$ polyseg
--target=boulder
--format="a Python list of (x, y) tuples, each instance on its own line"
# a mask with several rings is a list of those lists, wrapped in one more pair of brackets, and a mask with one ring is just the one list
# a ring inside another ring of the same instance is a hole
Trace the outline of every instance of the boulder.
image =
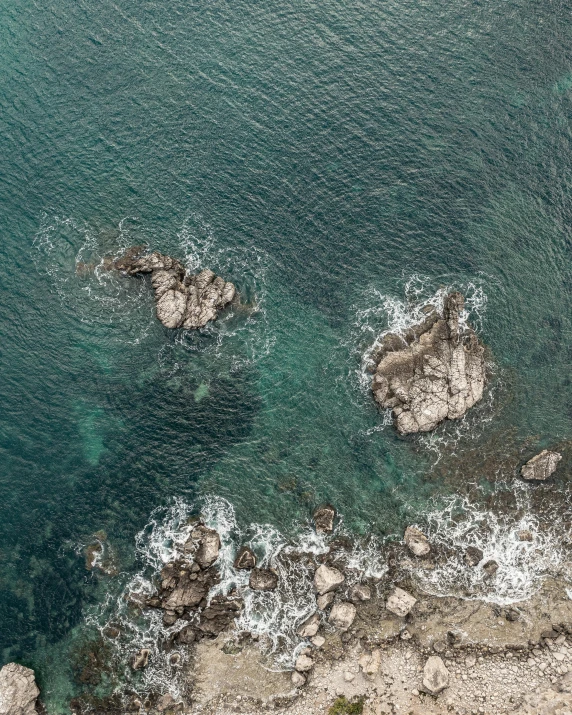
[(220, 311), (234, 300), (236, 290), (234, 285), (215, 275), (213, 271), (206, 269), (195, 275), (187, 272), (182, 263), (158, 252), (144, 255), (145, 246), (136, 246), (129, 249), (119, 258), (112, 263), (116, 269), (130, 276), (150, 273), (155, 296), (157, 317), (165, 327), (172, 329), (177, 328), (193, 329), (204, 327), (208, 322), (217, 318)]
[(145, 668), (148, 664), (149, 659), (150, 651), (149, 649), (143, 648), (137, 653), (133, 656), (131, 663), (133, 670), (140, 670)]
[(468, 546), (465, 552), (464, 559), (466, 564), (471, 567), (475, 567), (483, 560), (484, 554), (482, 550), (478, 548), (473, 546)]
[(250, 588), (254, 590), (267, 591), (276, 589), (278, 582), (278, 575), (273, 571), (269, 569), (258, 568), (254, 567), (250, 573), (249, 584)]
[(372, 386), (374, 398), (381, 407), (393, 410), (396, 428), (402, 434), (433, 430), (444, 419), (460, 419), (483, 395), (485, 380), (484, 348), (471, 327), (459, 321), (464, 307), (464, 298), (459, 292), (452, 292), (445, 298), (442, 314), (433, 309), (420, 324), (409, 329), (403, 336), (386, 335), (374, 356), (376, 365)]
[(329, 614), (328, 621), (337, 628), (344, 631), (350, 628), (355, 618), (357, 610), (355, 605), (350, 602), (341, 601), (334, 604)]
[(316, 613), (315, 613), (305, 620), (298, 629), (298, 635), (303, 638), (310, 638), (316, 635), (319, 629), (321, 621), (320, 616)]
[(333, 530), (336, 511), (334, 507), (328, 504), (318, 508), (313, 515), (316, 531), (319, 533), (331, 533)]
[(253, 569), (256, 565), (256, 559), (255, 555), (252, 550), (247, 547), (243, 546), (239, 551), (235, 559), (234, 564), (234, 568), (242, 570), (249, 570)]
[(449, 673), (442, 660), (439, 656), (432, 656), (428, 658), (423, 670), (423, 686), (430, 694), (435, 695), (439, 693), (449, 685)]
[(36, 715), (36, 699), (40, 693), (35, 681), (34, 671), (16, 663), (7, 663), (0, 671), (0, 715)]
[(300, 654), (296, 660), (295, 665), (295, 670), (299, 672), (307, 672), (311, 670), (314, 666), (314, 662), (312, 658), (305, 654)]
[(327, 594), (321, 595), (317, 597), (317, 605), (320, 610), (325, 610), (333, 601), (335, 597), (334, 592), (328, 592)]
[(199, 546), (195, 554), (195, 561), (204, 569), (208, 568), (218, 559), (221, 543), (219, 535), (216, 531), (205, 526), (201, 526), (194, 530), (192, 536), (199, 541)]
[(431, 549), (428, 539), (417, 527), (410, 526), (405, 529), (404, 540), (411, 553), (418, 557), (422, 557), (427, 555)]
[(494, 560), (488, 560), (482, 567), (485, 574), (485, 578), (492, 578), (496, 573), (499, 567), (498, 563)]
[(350, 590), (349, 597), (352, 602), (356, 603), (371, 600), (371, 589), (368, 585), (362, 584), (355, 584)]
[(544, 481), (550, 477), (556, 469), (559, 462), (562, 458), (562, 455), (556, 452), (552, 452), (547, 450), (544, 450), (527, 462), (521, 469), (521, 475), (525, 480), (534, 481)]
[(389, 611), (400, 617), (405, 617), (411, 610), (417, 601), (412, 595), (397, 586), (387, 600), (386, 607)]
[(314, 585), (318, 594), (322, 595), (335, 590), (345, 581), (345, 576), (337, 569), (322, 564), (317, 569), (314, 576)]

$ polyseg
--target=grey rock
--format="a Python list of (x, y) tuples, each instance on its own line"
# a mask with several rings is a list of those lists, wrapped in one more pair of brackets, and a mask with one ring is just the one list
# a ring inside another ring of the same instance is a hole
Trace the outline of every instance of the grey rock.
[(431, 548), (427, 538), (417, 527), (410, 526), (405, 529), (404, 540), (408, 548), (415, 556), (420, 557), (426, 556), (430, 552)]
[(334, 604), (329, 614), (328, 621), (337, 628), (344, 631), (350, 628), (356, 616), (357, 611), (355, 605), (350, 602), (341, 601)]
[(400, 617), (405, 617), (411, 610), (417, 601), (412, 595), (397, 586), (387, 600), (386, 607), (389, 611)]
[(562, 458), (562, 455), (556, 452), (552, 452), (547, 450), (543, 450), (524, 465), (521, 470), (521, 475), (525, 480), (534, 481), (543, 481), (549, 478), (555, 471), (559, 462)]
[(484, 554), (482, 550), (478, 548), (473, 546), (468, 546), (465, 552), (464, 559), (467, 564), (471, 567), (475, 567), (483, 560)]
[(256, 557), (252, 550), (247, 547), (242, 547), (239, 551), (235, 559), (234, 564), (234, 568), (242, 570), (249, 570), (253, 569), (256, 565)]
[(318, 508), (313, 515), (316, 531), (319, 533), (331, 533), (333, 530), (336, 511), (334, 507), (328, 504)]
[(250, 588), (254, 590), (267, 591), (276, 589), (278, 582), (278, 575), (273, 571), (269, 569), (263, 569), (254, 567), (250, 573), (249, 584)]
[(314, 576), (314, 585), (319, 595), (323, 595), (338, 588), (345, 580), (345, 576), (337, 569), (322, 564), (317, 569)]
[(36, 715), (36, 700), (40, 692), (35, 681), (34, 671), (16, 663), (7, 663), (0, 671), (0, 715)]
[(442, 660), (439, 656), (431, 656), (427, 661), (424, 667), (423, 674), (423, 686), (430, 694), (435, 695), (439, 693), (449, 685), (449, 673)]
[(459, 419), (482, 397), (485, 381), (484, 347), (480, 344), (473, 329), (459, 325), (459, 316), (464, 306), (464, 297), (455, 291), (447, 296), (442, 316), (433, 311), (421, 324), (411, 328), (403, 338), (393, 335), (386, 336), (375, 357), (376, 367), (372, 385), (374, 397), (381, 407), (392, 409), (397, 430), (402, 434), (433, 430), (443, 419)]

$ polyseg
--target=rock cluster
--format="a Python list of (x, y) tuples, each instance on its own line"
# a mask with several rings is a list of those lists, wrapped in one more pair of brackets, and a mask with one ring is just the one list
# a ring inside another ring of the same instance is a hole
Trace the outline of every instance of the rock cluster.
[(40, 692), (35, 681), (34, 671), (16, 663), (9, 663), (0, 670), (0, 715), (36, 715), (36, 700)]
[(464, 307), (464, 298), (459, 292), (453, 292), (446, 297), (442, 316), (434, 308), (422, 323), (409, 329), (405, 335), (389, 334), (385, 336), (374, 357), (376, 365), (372, 386), (374, 397), (381, 407), (392, 409), (397, 430), (402, 434), (433, 430), (444, 419), (459, 419), (482, 397), (485, 381), (484, 348), (471, 328), (460, 324), (460, 314)]
[(234, 284), (226, 281), (207, 268), (196, 275), (187, 272), (182, 263), (171, 257), (158, 252), (142, 255), (144, 247), (133, 247), (113, 263), (114, 267), (127, 275), (151, 274), (151, 281), (155, 294), (157, 318), (168, 328), (177, 328), (194, 329), (203, 327), (210, 321), (215, 320), (222, 309), (233, 301), (236, 291)]
[(558, 464), (562, 458), (562, 455), (556, 452), (552, 452), (547, 450), (543, 450), (527, 462), (521, 469), (521, 475), (525, 480), (534, 481), (544, 481), (550, 477), (556, 469)]

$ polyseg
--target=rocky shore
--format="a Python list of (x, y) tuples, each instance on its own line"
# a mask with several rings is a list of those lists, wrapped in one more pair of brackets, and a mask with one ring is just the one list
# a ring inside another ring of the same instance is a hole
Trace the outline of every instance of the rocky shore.
[(446, 419), (459, 419), (477, 402), (482, 398), (485, 381), (484, 349), (471, 326), (461, 324), (460, 318), (464, 308), (464, 298), (459, 292), (452, 292), (446, 297), (442, 314), (432, 305), (425, 306), (426, 317), (423, 322), (408, 329), (404, 335), (393, 333), (386, 334), (372, 356), (375, 367), (372, 388), (374, 399), (383, 408), (392, 410), (396, 428), (402, 434), (430, 431)]
[(221, 311), (233, 301), (236, 295), (236, 290), (234, 284), (223, 279), (209, 269), (205, 269), (196, 274), (189, 273), (181, 262), (169, 256), (156, 252), (145, 254), (145, 246), (135, 246), (126, 251), (124, 255), (113, 262), (110, 258), (106, 263), (107, 269), (114, 268), (129, 276), (135, 276), (143, 274), (150, 274), (155, 296), (157, 317), (164, 326), (171, 329), (179, 328), (194, 329), (204, 327), (207, 323), (216, 319)]

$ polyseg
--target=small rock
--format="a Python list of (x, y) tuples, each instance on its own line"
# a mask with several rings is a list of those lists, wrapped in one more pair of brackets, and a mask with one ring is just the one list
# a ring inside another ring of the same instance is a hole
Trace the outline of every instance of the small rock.
[(505, 616), (507, 620), (511, 622), (515, 622), (519, 620), (519, 612), (514, 609), (508, 609), (506, 612)]
[(371, 588), (364, 584), (355, 584), (350, 590), (349, 596), (350, 600), (356, 603), (371, 600)]
[(331, 610), (328, 620), (331, 624), (340, 629), (345, 631), (351, 626), (357, 613), (355, 605), (349, 602), (345, 602), (341, 601), (334, 604)]
[(241, 570), (249, 570), (253, 569), (256, 565), (256, 559), (255, 555), (252, 550), (247, 547), (243, 546), (239, 551), (235, 559), (234, 564), (234, 568)]
[(325, 643), (325, 639), (322, 635), (317, 635), (312, 638), (311, 639), (312, 644), (317, 648), (321, 648), (324, 644)]
[(359, 663), (364, 673), (369, 676), (375, 676), (379, 672), (381, 664), (381, 649), (374, 649), (370, 656), (365, 655), (360, 658)]
[(445, 642), (438, 640), (433, 643), (433, 650), (438, 653), (443, 653), (447, 650), (447, 646)]
[(157, 703), (156, 708), (159, 712), (162, 712), (173, 707), (176, 703), (175, 699), (168, 693), (160, 697)]
[(319, 533), (331, 533), (333, 530), (336, 511), (332, 505), (327, 504), (317, 509), (316, 510), (313, 515), (316, 531)]
[(406, 628), (402, 631), (401, 630), (400, 638), (405, 641), (409, 640), (413, 637), (412, 636), (411, 632)]
[(291, 679), (292, 683), (296, 688), (304, 686), (306, 682), (306, 677), (301, 673), (295, 670), (292, 674)]
[(396, 587), (392, 595), (387, 599), (386, 608), (391, 612), (400, 617), (404, 617), (411, 611), (417, 600), (410, 594), (400, 588)]
[(316, 635), (319, 629), (320, 623), (320, 616), (316, 613), (305, 620), (298, 629), (298, 635), (303, 638), (310, 638)]
[(310, 671), (313, 667), (314, 663), (313, 659), (306, 655), (302, 654), (297, 657), (295, 664), (296, 671), (301, 672), (306, 672)]
[(40, 692), (35, 681), (34, 671), (16, 663), (7, 663), (0, 671), (0, 715), (36, 715), (36, 700)]
[(405, 529), (404, 540), (409, 550), (417, 557), (422, 557), (430, 553), (431, 548), (427, 538), (417, 527), (410, 526)]
[(323, 595), (338, 588), (345, 580), (345, 576), (336, 568), (332, 568), (322, 564), (317, 569), (314, 576), (314, 585), (319, 595)]
[(439, 656), (431, 656), (427, 661), (423, 670), (423, 687), (431, 694), (436, 695), (449, 686), (449, 673), (442, 660)]
[(144, 668), (148, 665), (150, 650), (143, 647), (138, 653), (133, 656), (132, 662), (132, 666), (133, 670), (139, 670)]
[(263, 569), (254, 567), (250, 573), (249, 584), (250, 588), (254, 590), (267, 591), (276, 589), (278, 582), (278, 575), (273, 571), (269, 569)]
[(532, 542), (533, 540), (533, 535), (531, 531), (529, 530), (523, 530), (519, 532), (519, 540), (522, 541), (527, 541)]
[(345, 671), (344, 676), (344, 680), (349, 683), (350, 682), (352, 682), (355, 678), (355, 674), (354, 674), (349, 671)]
[(556, 452), (552, 452), (547, 450), (543, 450), (526, 463), (521, 469), (521, 476), (526, 480), (544, 481), (550, 477), (556, 469), (559, 462), (562, 458), (562, 455)]
[(472, 654), (471, 654), (466, 657), (465, 661), (465, 665), (470, 668), (474, 667), (476, 664), (476, 657)]
[(484, 554), (482, 550), (478, 548), (473, 546), (468, 546), (465, 552), (464, 559), (467, 564), (471, 567), (475, 567), (482, 561)]
[(550, 640), (558, 638), (559, 633), (556, 631), (552, 629), (548, 630), (545, 630), (541, 632), (541, 638), (552, 639)]
[(498, 563), (494, 560), (488, 560), (482, 567), (485, 574), (485, 578), (490, 578), (494, 576), (499, 568)]
[(332, 591), (323, 595), (317, 597), (317, 605), (320, 610), (324, 610), (334, 601), (335, 595)]

